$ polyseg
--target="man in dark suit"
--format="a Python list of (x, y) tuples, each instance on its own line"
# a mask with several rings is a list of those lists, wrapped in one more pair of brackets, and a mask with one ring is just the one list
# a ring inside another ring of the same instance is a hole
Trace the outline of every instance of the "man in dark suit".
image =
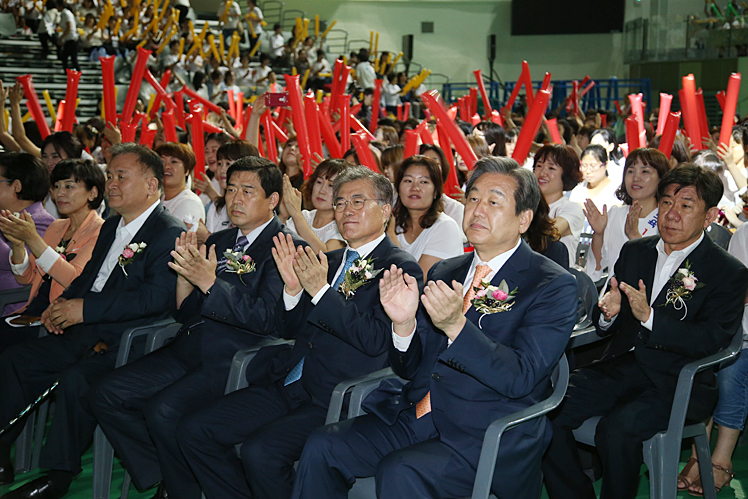
[[(471, 493), (485, 429), (497, 418), (524, 409), (548, 396), (550, 376), (568, 342), (575, 320), (576, 285), (573, 277), (556, 264), (530, 249), (520, 236), (527, 230), (541, 195), (535, 176), (509, 158), (485, 158), (477, 163), (467, 187), (464, 231), (476, 252), (437, 263), (430, 272), (429, 281), (421, 298), (421, 318), (417, 318), (419, 295), (415, 281), (405, 269), (391, 267), (380, 286), (382, 303), (393, 324), (389, 350), (390, 365), (398, 375), (411, 381), (405, 385), (385, 382), (366, 399), (364, 408), (371, 414), (319, 429), (308, 440), (299, 465), (293, 498), (344, 498), (357, 478), (375, 475), (378, 498), (463, 497)], [(540, 490), (540, 459), (551, 437), (548, 421), (539, 419), (503, 436), (494, 488), (500, 497), (538, 497)]]
[[(420, 280), (420, 268), (411, 256), (393, 244), (383, 232), (390, 216), (393, 193), (389, 180), (363, 167), (349, 167), (334, 179), (335, 219), (348, 247), (316, 257), (311, 249), (295, 248), (290, 238), (277, 238), (273, 253), (285, 285), (276, 313), (277, 332), (281, 337), (296, 340), (293, 347), (262, 349), (248, 368), (249, 387), (228, 395), (211, 406), (184, 418), (178, 429), (179, 443), (207, 498), (243, 497), (281, 499), (290, 496), (294, 477), (293, 465), (300, 455), (307, 437), (316, 428), (324, 424), (329, 401), (335, 385), (343, 380), (370, 373), (384, 367), (392, 324), (379, 303), (378, 272), (394, 264), (404, 268)], [(233, 447), (243, 443), (240, 459), (235, 456)]]
[[(275, 332), (274, 313), (284, 285), (271, 253), (274, 236), (288, 232), (273, 214), (282, 193), (282, 174), (274, 163), (259, 157), (245, 157), (234, 163), (227, 173), (226, 207), (234, 228), (214, 233), (199, 250), (193, 232), (189, 238), (185, 235), (177, 242), (171, 267), (179, 274), (173, 317), (183, 325), (175, 340), (169, 345), (112, 373), (93, 389), (91, 404), (93, 412), (139, 490), (144, 490), (163, 480), (158, 496), (165, 490), (168, 495), (182, 499), (201, 498), (200, 488), (177, 445), (177, 426), (182, 416), (216, 400), (223, 395), (233, 355), (237, 350), (249, 347)], [(232, 267), (226, 256), (218, 260), (227, 251), (238, 252), (239, 267)]]
[[(601, 498), (632, 498), (636, 496), (644, 442), (667, 427), (679, 373), (686, 364), (715, 353), (727, 346), (740, 325), (748, 280), (748, 270), (736, 259), (714, 244), (703, 232), (718, 216), (717, 204), (723, 193), (722, 183), (716, 173), (686, 164), (669, 171), (658, 184), (659, 207), (658, 226), (660, 235), (629, 241), (624, 245), (615, 267), (615, 276), (593, 319), (599, 334), (612, 336), (602, 361), (574, 372), (564, 401), (552, 419), (553, 439), (542, 467), (550, 498), (596, 498), (592, 483), (583, 471), (575, 446), (572, 430), (592, 416), (603, 416), (596, 429), (595, 441), (603, 466)], [(713, 372), (706, 371), (695, 378), (688, 418), (702, 421), (710, 416), (718, 395)]]
[[(42, 315), (42, 323), (53, 334), (6, 350), (0, 358), (0, 420), (3, 426), (58, 379), (55, 410), (41, 458), (41, 467), (50, 469), (50, 473), (2, 496), (6, 499), (33, 498), (45, 499), (63, 497), (73, 479), (81, 470), (81, 454), (92, 438), (96, 423), (88, 408), (87, 392), (91, 381), (99, 378), (114, 368), (121, 334), (127, 329), (165, 318), (174, 299), (176, 276), (168, 267), (173, 241), (186, 228), (158, 202), (164, 173), (161, 159), (149, 149), (133, 144), (114, 146), (108, 167), (106, 188), (110, 206), (120, 214), (108, 219), (102, 227), (91, 257), (80, 275), (60, 297), (52, 303)], [(20, 426), (0, 437), (0, 474), (6, 483), (13, 481), (8, 452), (20, 430)], [(105, 354), (92, 353), (92, 348), (102, 341), (105, 345)]]

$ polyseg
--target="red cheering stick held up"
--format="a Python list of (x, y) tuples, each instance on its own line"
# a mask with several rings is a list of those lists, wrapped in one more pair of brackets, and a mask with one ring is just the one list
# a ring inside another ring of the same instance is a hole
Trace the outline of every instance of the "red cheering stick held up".
[(658, 135), (662, 135), (669, 115), (672, 101), (672, 95), (664, 93), (660, 93), (660, 103), (658, 119), (658, 123), (656, 133)]
[(372, 152), (369, 147), (369, 142), (367, 137), (361, 133), (356, 133), (351, 136), (356, 154), (361, 164), (362, 165), (367, 167), (376, 173), (380, 173), (376, 160)]
[(318, 118), (318, 107), (314, 94), (310, 93), (304, 97), (304, 111), (308, 135), (310, 154), (315, 157), (319, 156), (323, 157), (323, 149), (322, 140)]
[(304, 114), (304, 108), (302, 95), (299, 82), (299, 75), (284, 75), (290, 103), (294, 128), (296, 132), (299, 150), (303, 159), (303, 178), (306, 179), (312, 174), (311, 157), (310, 152), (308, 131)]
[(175, 114), (178, 126), (184, 130), (186, 130), (186, 127), (184, 111), (184, 102), (183, 93), (180, 91), (174, 93), (175, 102), (176, 106), (176, 112)]
[(185, 86), (179, 91), (196, 100), (204, 106), (204, 108), (216, 113), (220, 116), (222, 108), (201, 96), (191, 89)]
[(164, 137), (167, 142), (178, 142), (178, 139), (176, 131), (176, 125), (174, 111), (172, 108), (161, 113), (161, 119), (163, 123), (164, 127)]
[(340, 129), (341, 151), (344, 155), (351, 146), (350, 135), (350, 112), (349, 108), (350, 104), (348, 94), (342, 96), (341, 101), (341, 116), (339, 121)]
[(228, 112), (229, 116), (236, 120), (235, 102), (234, 91), (233, 89), (227, 89), (227, 93), (229, 108)]
[(534, 139), (540, 127), (548, 105), (550, 100), (550, 92), (547, 90), (540, 90), (535, 100), (529, 110), (522, 127), (512, 156), (520, 165), (524, 163), (530, 151)]
[(17, 83), (20, 84), (23, 89), (29, 111), (32, 117), (36, 123), (42, 139), (45, 139), (51, 133), (41, 106), (38, 96), (34, 87), (31, 74), (23, 75), (16, 78)]
[(579, 94), (579, 98), (581, 98), (585, 96), (596, 84), (596, 82), (592, 81), (585, 88), (581, 83), (580, 86), (582, 89)]
[(404, 103), (403, 118), (406, 122), (410, 117), (411, 103), (409, 102)]
[(700, 87), (696, 93), (697, 107), (699, 119), (699, 127), (701, 131), (701, 137), (710, 137), (709, 126), (704, 103), (703, 91)]
[(406, 159), (417, 154), (418, 152), (418, 139), (419, 135), (416, 130), (404, 130), (405, 141), (403, 159)]
[(331, 114), (338, 109), (338, 100), (339, 96), (338, 89), (340, 85), (340, 76), (342, 72), (342, 68), (344, 65), (344, 61), (341, 59), (336, 59), (334, 67), (333, 78), (331, 89), (331, 94), (330, 109)]
[(700, 127), (698, 113), (698, 107), (696, 95), (695, 80), (693, 73), (682, 78), (683, 86), (682, 91), (678, 95), (682, 95), (681, 106), (686, 130), (692, 146), (697, 150), (704, 149), (701, 142)]
[(550, 86), (551, 82), (551, 74), (550, 72), (546, 72), (541, 87), (541, 89), (546, 90), (548, 90)]
[(157, 93), (154, 103), (149, 114), (150, 119), (153, 119), (159, 108), (162, 100), (165, 102), (167, 109), (174, 109), (175, 104), (165, 91), (171, 79), (171, 69), (166, 69), (159, 85), (160, 89), (152, 83), (156, 81), (150, 71), (146, 71), (145, 76), (146, 78)]
[(639, 124), (637, 123), (638, 119), (633, 115), (626, 119), (625, 125), (626, 127), (626, 137), (628, 145), (628, 151), (630, 152), (636, 149), (641, 147), (640, 137), (639, 132)]
[(724, 90), (717, 92), (715, 95), (717, 99), (720, 106), (720, 109), (724, 112), (725, 105), (726, 99), (726, 95)]
[[(471, 87), (469, 90), (469, 99), (468, 104), (469, 102), (468, 110), (470, 117), (477, 113), (477, 109), (478, 95), (479, 89), (475, 87)], [(467, 121), (469, 120), (464, 120)]]
[(468, 169), (471, 170), (477, 160), (477, 156), (467, 141), (464, 135), (457, 125), (450, 118), (447, 112), (438, 100), (439, 93), (433, 90), (425, 92), (421, 95), (421, 99), (428, 108), (437, 121), (442, 123), (449, 139), (455, 147), (465, 163)]
[(137, 123), (126, 123), (121, 121), (119, 125), (121, 136), (122, 143), (134, 143), (136, 135), (137, 127)]
[(522, 73), (523, 83), (525, 87), (526, 95), (526, 99), (529, 106), (531, 106), (534, 100), (533, 91), (533, 86), (531, 77), (530, 72), (529, 65), (526, 61), (522, 61)]
[(99, 58), (101, 65), (102, 73), (103, 93), (105, 116), (106, 123), (109, 123), (115, 126), (117, 122), (116, 105), (115, 82), (114, 68), (115, 56), (110, 56), (108, 57), (101, 57)]
[[(485, 86), (482, 75), (482, 71), (480, 69), (473, 71), (473, 73), (476, 79), (483, 103), (484, 107), (484, 120), (489, 121), (491, 116), (492, 109)], [(463, 118), (465, 121), (469, 121), (469, 117)]]
[(270, 111), (265, 111), (261, 118), (264, 129), (265, 137), (267, 145), (267, 159), (277, 164), (278, 160), (277, 153), (277, 148), (274, 135), (273, 125), (271, 124), (272, 120), (270, 115)]
[(397, 106), (396, 117), (398, 121), (403, 121), (403, 108), (402, 104), (397, 104)]
[(318, 111), (318, 120), (323, 138), (331, 158), (342, 158), (341, 148), (334, 131), (328, 115), (320, 109)]
[(670, 113), (665, 121), (665, 125), (663, 131), (660, 142), (659, 149), (669, 159), (671, 155), (674, 142), (681, 116), (680, 112), (676, 113)]
[(356, 131), (356, 133), (361, 133), (367, 137), (370, 142), (376, 140), (375, 136), (371, 132), (365, 128), (361, 122), (352, 114), (350, 116), (350, 122), (352, 129)]
[(149, 148), (152, 148), (156, 134), (158, 133), (156, 128), (151, 129), (148, 125), (143, 125), (141, 128), (141, 132), (140, 139), (139, 143)]
[(204, 133), (202, 113), (203, 111), (199, 102), (192, 100), (188, 103), (192, 116), (191, 121), (191, 133), (193, 153), (197, 159), (196, 165), (194, 169), (194, 174), (195, 178), (202, 178), (205, 171), (205, 152)]
[(546, 124), (550, 133), (552, 142), (555, 144), (562, 144), (564, 143), (562, 139), (558, 130), (557, 120), (555, 119), (547, 119)]
[[(636, 118), (636, 122), (638, 129), (638, 138), (636, 141), (636, 147), (631, 146), (633, 145), (629, 141), (629, 151), (633, 151), (637, 147), (642, 147), (646, 142), (646, 134), (644, 126), (644, 116), (642, 98), (643, 100), (643, 94), (639, 93), (640, 94), (632, 94), (628, 95), (631, 103), (631, 109), (632, 115)], [(628, 135), (627, 137), (627, 143), (628, 141)], [(628, 134), (628, 127), (627, 132)]]
[(725, 101), (723, 108), (723, 119), (722, 119), (719, 143), (729, 147), (731, 137), (737, 103), (740, 89), (741, 77), (741, 73), (732, 73), (729, 79)]
[(433, 145), (434, 143), (433, 138), (429, 130), (428, 126), (428, 122), (424, 121), (416, 127), (416, 131), (417, 131), (420, 137), (423, 144), (429, 144)]
[(370, 123), (369, 128), (372, 134), (376, 132), (377, 127), (380, 113), (381, 89), (382, 88), (383, 80), (379, 79), (375, 79), (375, 86), (373, 95), (372, 108), (372, 115)]
[(82, 72), (69, 69), (67, 69), (67, 82), (66, 95), (65, 99), (67, 104), (62, 119), (62, 130), (72, 133), (75, 120), (75, 114), (79, 83)]
[(462, 194), (456, 172), (455, 160), (452, 151), (451, 145), (442, 123), (437, 122), (437, 132), (440, 146), (444, 153), (449, 167), (449, 172), (444, 184), (444, 193), (448, 196), (454, 198), (459, 198)]
[(65, 100), (59, 100), (56, 120), (54, 126), (54, 132), (62, 131), (62, 118), (64, 115), (65, 104)]
[(137, 56), (135, 67), (132, 74), (131, 80), (122, 113), (122, 121), (129, 122), (133, 115), (136, 105), (143, 77), (144, 77), (148, 60), (152, 52), (139, 46)]

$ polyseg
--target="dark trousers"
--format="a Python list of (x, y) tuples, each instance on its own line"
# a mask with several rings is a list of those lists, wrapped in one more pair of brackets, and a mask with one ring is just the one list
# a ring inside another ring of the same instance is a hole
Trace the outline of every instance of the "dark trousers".
[(543, 462), (543, 472), (550, 499), (591, 499), (596, 497), (590, 480), (583, 471), (572, 432), (590, 417), (602, 416), (596, 431), (595, 442), (603, 467), (601, 499), (619, 498), (624, 499), (634, 498), (638, 492), (639, 475), (643, 459), (643, 443), (657, 433), (666, 429), (674, 396), (674, 383), (672, 390), (658, 389), (636, 363), (632, 352), (615, 359), (576, 370), (572, 374), (564, 401), (552, 417), (553, 437)]
[(228, 370), (203, 366), (200, 349), (201, 344), (199, 331), (190, 335), (183, 333), (171, 344), (113, 372), (92, 389), (91, 408), (108, 439), (130, 474), (136, 487), (142, 491), (163, 480), (170, 496), (186, 499), (201, 497), (199, 486), (177, 444), (177, 427), (183, 416), (218, 399), (223, 395)]
[[(290, 496), (295, 475), (294, 464), (299, 458), (308, 436), (325, 422), (327, 409), (312, 405), (310, 398), (299, 381), (284, 387), (281, 380), (273, 384), (262, 386), (251, 386), (229, 394), (213, 404), (184, 418), (180, 424), (177, 432), (179, 444), (207, 499), (244, 498), (284, 499)], [(242, 444), (240, 458), (235, 449), (235, 444)]]
[(0, 354), (13, 345), (36, 339), (39, 337), (40, 326), (12, 327), (5, 320), (5, 316), (0, 319)]
[[(59, 384), (54, 395), (56, 403), (52, 421), (41, 456), (41, 467), (72, 472), (77, 475), (81, 470), (81, 455), (92, 439), (96, 422), (89, 409), (88, 392), (90, 383), (114, 369), (117, 352), (111, 350), (105, 354), (82, 358), (87, 348), (63, 336), (52, 335), (28, 341), (9, 348), (0, 356), (0, 421), (4, 424), (12, 419), (27, 405), (59, 379)], [(0, 438), (9, 445), (15, 440), (22, 428), (18, 425)]]
[[(388, 425), (375, 415), (368, 415), (321, 428), (314, 433), (307, 442), (298, 467), (298, 474), (293, 495), (293, 499), (311, 499), (321, 497), (328, 499), (345, 499), (357, 478), (376, 476), (376, 497), (397, 499), (462, 497), (471, 495), (478, 463), (470, 463), (460, 454), (439, 439), (430, 414), (416, 420), (414, 409), (409, 409), (399, 415), (394, 425)], [(504, 447), (508, 453), (499, 455), (493, 490), (500, 498), (522, 499), (539, 497), (541, 488), (540, 461), (548, 439), (548, 425), (543, 424), (539, 440), (516, 430), (517, 440)]]
[[(80, 72), (80, 66), (78, 60), (78, 40), (73, 40), (69, 41), (66, 41), (63, 45), (60, 52), (60, 59), (63, 65), (63, 69), (74, 69)], [(70, 64), (67, 63), (70, 58)]]

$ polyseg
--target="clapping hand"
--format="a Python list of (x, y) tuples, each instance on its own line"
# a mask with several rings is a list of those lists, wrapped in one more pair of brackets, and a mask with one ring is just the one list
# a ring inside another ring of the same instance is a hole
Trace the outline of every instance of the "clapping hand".
[(286, 211), (290, 217), (301, 214), (302, 206), (302, 197), (300, 192), (292, 186), (290, 179), (285, 173), (283, 176), (283, 201)]
[(610, 321), (614, 317), (620, 312), (621, 304), (621, 295), (616, 277), (612, 277), (610, 283), (610, 289), (597, 304), (604, 316), (606, 321)]
[(179, 244), (175, 245), (175, 250), (171, 252), (174, 262), (168, 262), (169, 267), (196, 287), (200, 288), (204, 294), (214, 285), (216, 278), (215, 273), (217, 265), (217, 261), (214, 244), (208, 250), (204, 244), (197, 248), (197, 237), (195, 233), (189, 232), (181, 234)]
[(412, 333), (415, 326), (415, 318), (419, 303), (419, 293), (416, 279), (404, 272), (393, 264), (389, 270), (384, 270), (382, 278), (379, 282), (380, 300), (385, 311), (393, 323), (393, 328), (396, 334), (406, 337)]
[(601, 234), (604, 232), (608, 222), (607, 206), (603, 205), (602, 214), (598, 209), (594, 202), (588, 198), (585, 202), (583, 211), (592, 229), (596, 233)]
[(36, 230), (35, 224), (31, 215), (25, 211), (17, 216), (8, 210), (2, 210), (0, 213), (0, 230), (7, 239), (13, 244), (13, 240), (19, 242), (27, 243), (36, 237), (40, 237)]
[(313, 297), (327, 284), (328, 263), (326, 255), (320, 250), (318, 259), (311, 247), (307, 247), (298, 249), (294, 260), (293, 267), (296, 274), (302, 287)]
[(639, 281), (639, 290), (623, 282), (620, 283), (620, 289), (626, 294), (633, 314), (636, 319), (642, 322), (646, 322), (649, 318), (652, 310), (648, 302), (646, 294), (646, 287), (641, 279)]
[(274, 247), (271, 251), (277, 267), (285, 284), (285, 292), (291, 296), (297, 296), (303, 289), (298, 277), (294, 269), (294, 262), (296, 253), (303, 251), (301, 246), (295, 249), (292, 235), (280, 233), (273, 237)]
[(430, 281), (424, 290), (421, 300), (434, 325), (445, 333), (450, 340), (454, 341), (464, 327), (466, 320), (465, 316), (462, 311), (463, 305), (463, 288), (462, 284), (452, 280), (452, 287), (440, 280), (436, 282)]
[(625, 233), (629, 240), (637, 239), (642, 237), (638, 227), (640, 217), (642, 208), (638, 201), (634, 201), (631, 206), (625, 222)]

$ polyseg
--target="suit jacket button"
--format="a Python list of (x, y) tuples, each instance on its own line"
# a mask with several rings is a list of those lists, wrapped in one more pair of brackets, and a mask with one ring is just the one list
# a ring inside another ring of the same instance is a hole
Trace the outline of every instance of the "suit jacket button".
[(308, 346), (309, 349), (313, 349), (314, 347), (313, 343), (309, 342), (307, 346)]
[(440, 376), (438, 373), (432, 373), (432, 379), (437, 380), (441, 377)]
[(638, 335), (637, 333), (639, 339), (643, 339), (644, 337), (643, 333), (640, 331), (639, 333), (638, 331)]

